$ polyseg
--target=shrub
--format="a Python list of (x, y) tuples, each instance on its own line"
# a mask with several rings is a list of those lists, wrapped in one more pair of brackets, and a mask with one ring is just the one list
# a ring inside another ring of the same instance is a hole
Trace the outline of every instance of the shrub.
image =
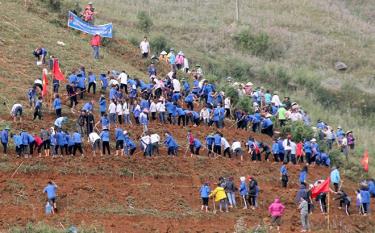
[(313, 137), (314, 133), (314, 132), (311, 127), (307, 126), (302, 122), (300, 121), (296, 121), (298, 122), (289, 122), (284, 126), (281, 129), (281, 136), (285, 137), (289, 134), (291, 135), (293, 140), (297, 142), (301, 141), (304, 139), (310, 139)]
[(139, 42), (138, 39), (132, 36), (133, 37), (129, 37), (128, 40), (133, 46), (138, 47), (139, 46)]
[(241, 109), (249, 113), (249, 114), (253, 113), (252, 102), (249, 97), (241, 97), (236, 105), (235, 104), (236, 108), (237, 108)]
[(138, 21), (137, 24), (137, 28), (142, 31), (146, 33), (149, 33), (153, 24), (152, 20), (151, 19), (148, 14), (144, 11), (140, 11), (137, 16)]
[(240, 97), (239, 96), (238, 92), (234, 87), (227, 85), (224, 90), (225, 91), (225, 95), (228, 97), (230, 97), (232, 105), (235, 106), (236, 106), (238, 102)]
[(230, 76), (237, 80), (242, 81), (248, 81), (249, 79), (250, 78), (254, 76), (252, 72), (251, 71), (251, 66), (248, 64), (241, 61), (237, 59), (226, 59), (221, 69), (216, 67), (216, 69), (214, 69), (214, 74), (218, 76), (222, 76), (224, 75), (226, 77)]
[(158, 36), (154, 38), (150, 41), (150, 45), (154, 52), (152, 53), (156, 54), (159, 54), (161, 51), (166, 50), (171, 47), (172, 47), (165, 37), (161, 35)]
[(279, 45), (272, 41), (268, 34), (261, 32), (257, 34), (252, 32), (248, 29), (245, 29), (236, 34), (233, 38), (238, 48), (248, 51), (253, 55), (264, 58), (270, 60), (275, 59), (281, 57), (283, 53), (283, 49), (281, 45)]

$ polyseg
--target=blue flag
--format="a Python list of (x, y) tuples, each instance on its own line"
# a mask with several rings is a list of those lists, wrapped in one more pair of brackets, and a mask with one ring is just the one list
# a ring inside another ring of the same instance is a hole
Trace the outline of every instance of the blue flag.
[(76, 15), (73, 13), (69, 11), (68, 23), (68, 27), (76, 29), (92, 35), (98, 34), (102, 37), (105, 37), (112, 38), (112, 23), (101, 25), (92, 25), (84, 21)]

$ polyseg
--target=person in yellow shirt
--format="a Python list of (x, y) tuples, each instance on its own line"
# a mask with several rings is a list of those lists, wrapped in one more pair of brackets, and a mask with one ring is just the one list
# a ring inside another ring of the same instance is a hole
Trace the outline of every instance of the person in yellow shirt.
[(221, 185), (222, 184), (218, 183), (217, 187), (213, 190), (209, 196), (210, 198), (214, 197), (215, 202), (219, 202), (219, 208), (220, 212), (223, 212), (222, 208), (225, 207), (225, 211), (228, 212), (227, 196), (224, 189)]

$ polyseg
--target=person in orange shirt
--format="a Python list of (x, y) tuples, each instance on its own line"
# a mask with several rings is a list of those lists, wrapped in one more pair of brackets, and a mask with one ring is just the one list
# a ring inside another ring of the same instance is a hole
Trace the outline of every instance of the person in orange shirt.
[(94, 60), (95, 59), (99, 59), (99, 51), (101, 40), (101, 38), (99, 34), (95, 34), (92, 38), (90, 42), (90, 44), (93, 49)]

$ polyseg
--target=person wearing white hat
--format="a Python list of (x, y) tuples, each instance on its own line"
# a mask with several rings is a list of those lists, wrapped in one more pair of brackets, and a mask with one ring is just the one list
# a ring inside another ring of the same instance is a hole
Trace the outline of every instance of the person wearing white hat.
[(176, 66), (178, 70), (182, 69), (184, 62), (184, 58), (185, 56), (183, 52), (181, 51), (177, 54), (176, 59)]

